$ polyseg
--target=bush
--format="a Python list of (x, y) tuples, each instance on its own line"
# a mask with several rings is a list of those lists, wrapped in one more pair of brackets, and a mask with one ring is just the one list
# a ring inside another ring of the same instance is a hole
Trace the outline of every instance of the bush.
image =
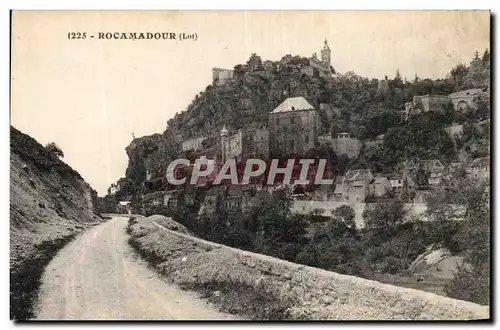
[(55, 156), (62, 158), (64, 158), (64, 154), (62, 150), (58, 145), (53, 142), (51, 142), (45, 146), (45, 149)]
[(489, 305), (490, 289), (490, 284), (489, 263), (478, 269), (471, 269), (465, 266), (459, 267), (454, 279), (445, 287), (445, 291), (449, 297), (457, 299), (469, 301), (483, 305)]

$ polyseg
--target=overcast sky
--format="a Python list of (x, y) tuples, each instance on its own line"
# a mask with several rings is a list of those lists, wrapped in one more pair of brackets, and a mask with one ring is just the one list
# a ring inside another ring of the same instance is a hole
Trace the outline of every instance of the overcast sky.
[[(210, 84), (212, 67), (232, 68), (237, 64), (245, 62), (254, 51), (265, 60), (278, 60), (285, 54), (309, 56), (314, 52), (320, 53), (325, 37), (330, 45), (332, 64), (338, 72), (353, 71), (362, 76), (381, 78), (386, 74), (390, 77), (399, 69), (403, 77), (413, 78), (416, 72), (419, 77), (442, 78), (456, 63), (469, 63), (476, 50), (482, 53), (489, 45), (489, 12), (467, 11), (395, 11), (389, 12), (375, 11), (353, 12), (311, 11), (259, 12), (255, 11), (195, 12), (150, 11), (60, 12), (14, 12), (12, 38), (12, 98), (11, 121), (13, 126), (44, 144), (55, 141), (65, 153), (64, 160), (81, 174), (101, 196), (105, 193), (108, 186), (124, 175), (128, 160), (124, 149), (132, 141), (132, 132), (137, 137), (163, 132), (168, 119), (185, 109), (194, 96)], [(197, 33), (198, 41), (156, 40), (98, 40), (97, 32), (150, 32)], [(86, 40), (68, 40), (67, 32), (87, 32)]]

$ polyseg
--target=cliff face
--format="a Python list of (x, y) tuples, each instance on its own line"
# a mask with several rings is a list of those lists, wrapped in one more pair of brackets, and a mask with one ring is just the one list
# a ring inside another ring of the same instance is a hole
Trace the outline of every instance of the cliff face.
[(29, 136), (20, 132), (11, 126), (10, 133), (11, 137), (10, 148), (11, 152), (10, 165), (10, 261), (11, 283), (11, 318), (22, 319), (31, 317), (31, 305), (36, 297), (36, 292), (40, 275), (45, 265), (60, 247), (72, 237), (87, 226), (101, 219), (94, 215), (94, 209), (97, 198), (97, 194), (83, 178), (74, 170), (51, 153)]

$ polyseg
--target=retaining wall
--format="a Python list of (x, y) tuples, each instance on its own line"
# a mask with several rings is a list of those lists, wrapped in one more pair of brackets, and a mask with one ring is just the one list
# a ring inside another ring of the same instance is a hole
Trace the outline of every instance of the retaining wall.
[[(332, 272), (289, 262), (268, 256), (236, 249), (165, 229), (155, 223), (146, 223), (142, 220), (131, 226), (131, 235), (136, 237), (136, 244), (140, 250), (156, 253), (154, 257), (162, 259), (155, 267), (171, 281), (182, 286), (189, 286), (194, 284), (227, 281), (251, 287), (253, 291), (264, 292), (287, 305), (285, 317), (290, 319), (341, 320), (450, 320), (489, 319), (489, 307), (453, 299), (427, 292), (384, 284), (378, 282)], [(251, 295), (251, 291), (245, 291), (247, 295)], [(244, 300), (248, 297), (240, 297)]]

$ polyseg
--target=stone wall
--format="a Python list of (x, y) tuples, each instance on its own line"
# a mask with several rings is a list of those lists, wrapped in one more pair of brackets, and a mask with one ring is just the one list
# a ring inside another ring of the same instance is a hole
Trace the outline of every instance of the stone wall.
[[(134, 247), (146, 253), (154, 253), (157, 268), (169, 281), (186, 288), (206, 287), (209, 283), (225, 283), (236, 288), (250, 288), (238, 292), (240, 304), (252, 300), (256, 293), (265, 293), (266, 297), (276, 297), (273, 302), (266, 301), (259, 304), (287, 305), (283, 318), (294, 319), (333, 320), (438, 320), (485, 319), (489, 317), (489, 307), (445, 297), (413, 289), (404, 288), (297, 264), (264, 255), (249, 252), (217, 244), (165, 229), (155, 223), (145, 223), (145, 219), (131, 226), (131, 235), (136, 238)], [(220, 299), (231, 299), (231, 288), (216, 292)], [(277, 306), (262, 306), (275, 309)], [(229, 295), (224, 298), (219, 295)]]
[[(306, 214), (315, 209), (324, 209), (323, 215), (328, 216), (332, 216), (332, 211), (344, 205), (348, 206), (353, 208), (355, 212), (355, 221), (358, 228), (364, 228), (364, 222), (362, 216), (362, 214), (367, 204), (368, 203), (353, 203), (345, 202), (323, 201), (300, 201), (298, 200), (293, 203), (292, 210), (299, 213)], [(409, 215), (422, 215), (422, 220), (426, 220), (426, 217), (424, 215), (427, 208), (424, 202), (420, 203), (406, 204), (406, 206), (409, 210)]]

